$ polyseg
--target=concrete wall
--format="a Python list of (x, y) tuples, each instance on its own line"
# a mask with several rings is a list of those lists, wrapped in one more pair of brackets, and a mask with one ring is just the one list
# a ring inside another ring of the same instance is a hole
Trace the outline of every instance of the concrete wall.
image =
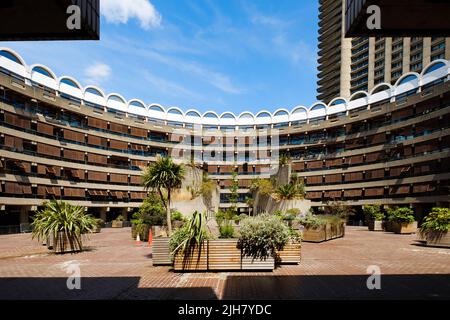
[(171, 208), (180, 212), (184, 215), (187, 216), (191, 215), (194, 211), (205, 212), (210, 216), (214, 213), (218, 211), (220, 199), (219, 189), (218, 185), (212, 193), (210, 199), (206, 198), (201, 195), (192, 199), (190, 188), (197, 190), (201, 187), (203, 178), (203, 170), (189, 166), (185, 166), (186, 172), (184, 181), (183, 181), (181, 189), (173, 194)]

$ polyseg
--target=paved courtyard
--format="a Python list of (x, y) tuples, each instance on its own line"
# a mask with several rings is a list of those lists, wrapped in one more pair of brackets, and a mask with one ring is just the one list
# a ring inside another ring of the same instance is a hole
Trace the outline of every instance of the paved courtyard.
[[(54, 255), (27, 234), (0, 236), (0, 299), (381, 299), (450, 299), (450, 249), (423, 247), (414, 235), (399, 235), (381, 232), (369, 232), (365, 227), (347, 227), (345, 238), (318, 244), (304, 243), (302, 249), (302, 261), (300, 265), (290, 265), (279, 267), (273, 272), (174, 273), (167, 267), (153, 267), (151, 249), (148, 245), (136, 246), (130, 235), (130, 229), (103, 229), (100, 234), (92, 234), (87, 242), (88, 250), (78, 254)], [(68, 290), (66, 284), (68, 275), (66, 267), (70, 262), (79, 263), (81, 272), (81, 290)], [(368, 290), (366, 284), (368, 276), (367, 268), (372, 265), (379, 266), (381, 273), (381, 290)]]

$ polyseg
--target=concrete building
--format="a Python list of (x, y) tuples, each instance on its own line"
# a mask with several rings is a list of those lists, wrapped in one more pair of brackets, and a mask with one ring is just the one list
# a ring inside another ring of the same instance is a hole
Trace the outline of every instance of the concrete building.
[(386, 83), (395, 84), (402, 75), (411, 72), (419, 73), (431, 62), (441, 59), (450, 59), (450, 38), (438, 37), (403, 37), (371, 37), (345, 38), (345, 0), (321, 0), (320, 4), (319, 25), (319, 41), (318, 94), (317, 99), (326, 103), (339, 96), (347, 98), (359, 91), (370, 91), (380, 83)]
[(127, 100), (118, 93), (105, 94), (100, 88), (93, 86), (84, 87), (74, 78), (67, 76), (58, 77), (45, 65), (27, 65), (18, 53), (6, 48), (0, 48), (0, 226), (12, 232), (30, 221), (30, 216), (46, 199), (63, 199), (86, 207), (89, 212), (109, 222), (121, 213), (129, 217), (147, 195), (140, 184), (142, 169), (161, 155), (170, 155), (176, 160), (193, 162), (207, 171), (220, 187), (220, 208), (230, 207), (230, 187), (234, 178), (238, 181), (238, 206), (243, 213), (248, 209), (245, 199), (252, 196), (249, 189), (252, 178), (268, 178), (277, 170), (279, 153), (289, 155), (292, 160), (291, 169), (306, 182), (306, 197), (312, 206), (323, 206), (329, 201), (338, 200), (352, 206), (372, 204), (413, 206), (418, 217), (435, 205), (448, 206), (450, 201), (450, 61), (440, 59), (423, 66), (421, 73), (410, 72), (399, 77), (395, 84), (381, 83), (368, 92), (361, 91), (348, 98), (335, 98), (329, 103), (318, 102), (309, 107), (297, 106), (291, 110), (279, 109), (273, 112), (263, 110), (257, 113), (243, 112), (238, 115), (227, 112), (220, 115), (212, 111), (201, 113), (194, 109), (184, 111), (177, 108), (165, 108), (156, 104), (147, 104), (137, 99)]

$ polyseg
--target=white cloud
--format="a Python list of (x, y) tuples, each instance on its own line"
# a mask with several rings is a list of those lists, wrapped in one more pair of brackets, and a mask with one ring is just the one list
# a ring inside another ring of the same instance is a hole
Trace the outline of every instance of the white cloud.
[(107, 22), (118, 24), (126, 24), (130, 19), (134, 18), (138, 19), (142, 28), (146, 30), (150, 29), (152, 27), (156, 27), (160, 25), (162, 19), (160, 14), (148, 0), (101, 0), (101, 14), (105, 17)]
[(86, 81), (90, 84), (99, 84), (106, 80), (108, 80), (111, 75), (111, 67), (103, 63), (98, 62), (88, 67), (84, 70), (84, 73), (87, 78)]

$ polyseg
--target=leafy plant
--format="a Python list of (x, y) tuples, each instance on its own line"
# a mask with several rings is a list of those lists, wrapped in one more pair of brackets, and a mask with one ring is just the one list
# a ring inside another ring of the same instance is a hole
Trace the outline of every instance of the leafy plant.
[(450, 229), (450, 208), (441, 208), (435, 207), (425, 218), (420, 230), (423, 235), (429, 232), (448, 232)]
[(312, 214), (309, 214), (299, 219), (298, 220), (300, 224), (307, 228), (316, 229), (320, 227), (325, 224), (326, 224), (327, 221), (317, 216)]
[(184, 218), (181, 212), (177, 211), (173, 211), (171, 215), (172, 221), (184, 221)]
[(219, 226), (219, 231), (220, 235), (219, 238), (226, 239), (231, 239), (235, 237), (235, 231), (233, 226), (229, 223), (222, 224), (224, 225)]
[(295, 199), (302, 198), (305, 196), (304, 186), (302, 183), (294, 184), (290, 183), (288, 184), (282, 185), (277, 188), (275, 192), (275, 197), (279, 200), (291, 200)]
[(395, 208), (388, 208), (387, 211), (388, 215), (388, 219), (389, 221), (393, 221), (401, 223), (410, 223), (415, 221), (414, 213), (413, 210), (407, 207), (397, 207)]
[(281, 153), (279, 157), (279, 163), (282, 167), (283, 166), (289, 163), (290, 159), (291, 159), (289, 154), (285, 153)]
[(327, 215), (335, 215), (340, 217), (341, 218), (346, 219), (346, 218), (355, 214), (355, 209), (352, 207), (344, 204), (344, 203), (338, 201), (334, 201), (327, 204), (324, 209), (324, 213)]
[(263, 214), (255, 217), (250, 217), (242, 221), (240, 231), (239, 246), (242, 250), (245, 256), (250, 256), (254, 258), (264, 259), (273, 255), (275, 250), (281, 250), (286, 245), (290, 238), (290, 234), (289, 227), (278, 218), (272, 215)]
[(164, 206), (162, 201), (158, 195), (152, 192), (145, 198), (143, 202), (138, 211), (133, 214), (132, 219), (133, 217), (132, 223), (140, 223), (135, 220), (141, 220), (141, 223), (146, 224), (157, 226), (161, 226), (166, 224), (166, 215)]
[(204, 214), (195, 211), (192, 215), (187, 224), (181, 228), (177, 229), (174, 234), (169, 241), (169, 245), (171, 250), (173, 254), (180, 252), (186, 255), (189, 255), (195, 247), (200, 247), (205, 239), (206, 241), (210, 236), (207, 230), (206, 223), (206, 218)]
[(381, 211), (381, 207), (378, 205), (366, 205), (363, 207), (363, 211), (367, 221), (371, 220), (380, 221), (384, 220), (385, 216), (383, 212)]
[[(185, 169), (181, 164), (177, 164), (169, 157), (163, 157), (158, 159), (155, 163), (146, 168), (145, 172), (143, 173), (142, 180), (143, 185), (146, 190), (152, 190), (157, 191), (166, 209), (166, 216), (169, 236), (172, 234), (171, 211), (170, 212), (171, 196), (173, 191), (180, 188), (185, 175)], [(167, 195), (165, 197), (163, 192)]]
[(250, 191), (258, 191), (260, 194), (265, 195), (270, 195), (273, 193), (274, 189), (272, 181), (267, 179), (263, 179), (257, 178), (258, 179), (253, 179), (250, 186)]
[(113, 220), (116, 221), (121, 222), (125, 220), (123, 216), (124, 215), (119, 215)]
[[(81, 236), (86, 233), (91, 232), (98, 226), (98, 219), (90, 215), (85, 214), (83, 207), (78, 206), (74, 206), (67, 202), (54, 200), (49, 202), (44, 202), (44, 209), (37, 212), (32, 223), (33, 230), (32, 233), (32, 238), (37, 237), (39, 240), (46, 239), (53, 237), (54, 242), (54, 246), (64, 248), (66, 243), (60, 243), (65, 237), (68, 240), (70, 248), (74, 251), (82, 250), (83, 249)], [(58, 234), (62, 234), (63, 238), (59, 237)]]

